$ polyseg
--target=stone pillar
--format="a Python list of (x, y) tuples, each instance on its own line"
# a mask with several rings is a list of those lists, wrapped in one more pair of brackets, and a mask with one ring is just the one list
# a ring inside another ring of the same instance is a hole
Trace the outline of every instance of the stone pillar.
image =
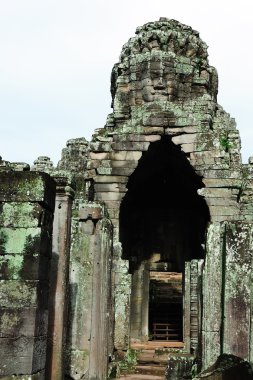
[(76, 208), (73, 212), (72, 225), (72, 241), (70, 263), (70, 297), (69, 328), (67, 346), (68, 355), (67, 368), (67, 374), (75, 380), (79, 380), (83, 376), (88, 379), (92, 379), (103, 380), (107, 378), (107, 369), (109, 358), (109, 347), (111, 346), (112, 334), (112, 327), (110, 323), (112, 304), (112, 286), (111, 282), (112, 252), (112, 223), (105, 217), (103, 209), (100, 204), (79, 202), (76, 198), (75, 202)]
[(131, 306), (130, 315), (130, 334), (132, 342), (141, 341), (148, 341), (149, 335), (148, 324), (149, 302), (149, 273), (146, 268), (146, 263), (142, 262), (139, 267), (139, 268), (135, 270), (132, 276)]
[(111, 290), (111, 273), (112, 251), (112, 223), (106, 218), (98, 221), (95, 230), (93, 244), (93, 251), (94, 255), (93, 262), (92, 300), (91, 319), (90, 357), (89, 364), (89, 379), (103, 380), (107, 378), (108, 372), (109, 352), (108, 347), (110, 339), (110, 324), (109, 315), (111, 308)]
[(185, 347), (187, 351), (196, 354), (199, 347), (201, 343), (201, 310), (202, 306), (201, 302), (202, 292), (202, 281), (203, 261), (202, 259), (198, 260), (194, 259), (189, 262), (185, 262), (184, 294), (184, 337)]
[(0, 285), (0, 375), (6, 379), (22, 378), (23, 380), (44, 379), (48, 320), (48, 309), (49, 265), (52, 247), (52, 226), (55, 195), (55, 183), (50, 176), (44, 173), (7, 171), (0, 174)]
[(53, 244), (50, 277), (49, 318), (48, 335), (47, 362), (47, 380), (62, 380), (64, 377), (64, 367), (65, 365), (64, 356), (67, 320), (67, 301), (69, 270), (70, 243), (71, 229), (71, 225), (72, 203), (74, 192), (66, 177), (54, 177), (56, 184), (56, 198), (53, 229)]
[(202, 282), (203, 260), (191, 260), (191, 268), (190, 291), (190, 315), (191, 313), (190, 322), (190, 338), (191, 342), (190, 347), (192, 353), (196, 354), (200, 346), (201, 340), (201, 310)]
[(224, 269), (225, 269), (224, 278), (224, 298), (223, 302), (224, 316), (224, 326), (222, 340), (223, 345), (222, 349), (223, 353), (232, 354), (246, 360), (250, 360), (251, 340), (251, 331), (252, 285), (252, 260), (253, 256), (252, 249), (252, 242), (253, 224), (245, 222), (229, 222), (226, 226), (226, 255)]
[(206, 369), (210, 364), (214, 363), (221, 352), (221, 341), (222, 311), (223, 272), (224, 230), (224, 223), (212, 223), (208, 228), (206, 244), (206, 255), (203, 274), (203, 302), (202, 335), (202, 369)]
[[(116, 349), (122, 350), (126, 350), (129, 346), (130, 328), (129, 329), (130, 319), (130, 305), (131, 283), (131, 279), (132, 275), (129, 274), (129, 265), (128, 261), (121, 258), (122, 250), (121, 243), (114, 243), (114, 257), (113, 270), (114, 284), (113, 291), (114, 289), (115, 307), (115, 315), (114, 338), (114, 344)], [(115, 237), (113, 241), (116, 241)]]
[(185, 262), (184, 285), (184, 289), (183, 306), (183, 339), (185, 346), (186, 351), (190, 354), (190, 342), (191, 344), (190, 337), (190, 321), (191, 317), (190, 308), (190, 302), (191, 296), (190, 298), (191, 293), (190, 290), (191, 270), (191, 262), (189, 261), (190, 262)]

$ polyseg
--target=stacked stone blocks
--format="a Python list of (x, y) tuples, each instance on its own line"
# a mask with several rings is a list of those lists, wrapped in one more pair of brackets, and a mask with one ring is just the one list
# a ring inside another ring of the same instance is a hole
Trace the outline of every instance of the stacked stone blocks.
[(0, 354), (1, 358), (0, 375), (9, 375), (16, 374), (31, 375), (44, 372), (46, 356), (47, 334), (49, 276), (49, 268), (51, 252), (52, 226), (54, 203), (55, 185), (53, 180), (48, 175), (28, 172), (5, 171), (1, 173), (0, 190), (1, 211), (0, 218), (0, 265), (1, 269), (0, 290), (0, 315), (1, 335)]

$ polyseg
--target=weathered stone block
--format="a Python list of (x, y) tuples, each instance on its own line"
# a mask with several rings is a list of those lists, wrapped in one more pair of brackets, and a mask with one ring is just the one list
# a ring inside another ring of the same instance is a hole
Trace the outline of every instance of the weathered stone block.
[(110, 153), (110, 159), (113, 160), (126, 161), (130, 160), (131, 161), (137, 161), (141, 158), (142, 154), (142, 152), (140, 151), (122, 151), (120, 152), (114, 152)]
[(20, 375), (1, 376), (1, 380), (45, 380), (45, 372), (43, 371), (41, 371), (35, 374), (29, 375)]
[[(205, 198), (205, 200), (208, 206), (224, 206), (226, 207), (233, 206), (237, 208), (237, 213), (239, 210), (239, 206), (236, 199), (224, 198)], [(241, 207), (240, 208), (241, 210)]]
[(90, 177), (94, 177), (97, 174), (102, 175), (111, 175), (112, 173), (112, 168), (98, 167), (96, 170), (96, 174), (94, 174), (94, 172), (91, 176), (89, 175)]
[(84, 234), (89, 235), (93, 235), (95, 230), (95, 226), (93, 221), (89, 219), (85, 221), (84, 222), (83, 220), (80, 226), (80, 231)]
[(108, 152), (112, 151), (112, 147), (110, 142), (91, 142), (90, 145), (90, 149), (95, 152)]
[(190, 144), (181, 144), (181, 148), (183, 152), (188, 153), (190, 153), (196, 151), (196, 145), (192, 143), (188, 143)]
[(84, 219), (84, 220), (89, 218), (94, 219), (101, 219), (103, 216), (103, 208), (97, 204), (86, 205), (82, 206), (79, 210), (79, 219)]
[(154, 134), (155, 135), (159, 134), (163, 135), (164, 131), (164, 128), (162, 127), (158, 127), (146, 125), (146, 126), (143, 127), (143, 134), (150, 135)]
[(113, 201), (121, 201), (123, 198), (125, 194), (125, 192), (115, 193), (117, 192), (98, 192), (100, 193), (96, 193), (95, 198), (99, 201), (108, 201), (106, 200)]
[(89, 356), (89, 352), (90, 351), (86, 350), (73, 349), (67, 353), (67, 358), (66, 373), (69, 374), (74, 380), (78, 375), (78, 377), (82, 376), (82, 375), (85, 371), (88, 372), (89, 366), (89, 360), (90, 360)]
[(12, 375), (31, 374), (35, 373), (45, 368), (46, 346), (47, 340), (45, 336), (39, 337), (21, 337), (9, 338), (0, 338), (0, 355), (1, 359), (0, 370), (0, 375)]
[(106, 205), (108, 208), (109, 209), (118, 209), (118, 210), (120, 209), (121, 201), (108, 201), (107, 200)]
[(131, 168), (135, 169), (138, 164), (138, 161), (134, 160), (121, 160), (123, 161), (117, 160), (112, 160), (111, 163), (111, 167), (114, 168)]
[(165, 372), (165, 379), (168, 380), (177, 380), (181, 378), (184, 378), (187, 374), (191, 372), (191, 368), (193, 364), (194, 359), (193, 356), (186, 355), (182, 354), (178, 354), (174, 353), (176, 354), (169, 354), (168, 359), (168, 365)]
[(100, 183), (127, 183), (128, 179), (128, 177), (124, 176), (104, 176), (100, 175), (102, 176), (98, 176), (95, 178), (95, 182)]
[(98, 152), (100, 153), (94, 152), (90, 152), (90, 159), (95, 160), (108, 160), (109, 158), (109, 153), (105, 152)]
[(119, 218), (119, 213), (120, 213), (119, 209), (112, 208), (108, 208), (108, 211), (110, 219), (115, 219)]
[(252, 369), (250, 363), (246, 362), (242, 358), (234, 356), (235, 355), (221, 354), (217, 359), (209, 368), (199, 374), (198, 376), (194, 377), (194, 380), (202, 379), (213, 380), (250, 380), (253, 378), (253, 374)]
[[(126, 186), (125, 184), (117, 183), (111, 183), (107, 184), (102, 183), (100, 184), (95, 184), (95, 191), (98, 192), (117, 192), (115, 193), (122, 192), (126, 192)], [(122, 170), (120, 167), (119, 170)]]
[(151, 126), (158, 127), (168, 127), (168, 115), (165, 113), (157, 113), (159, 112), (152, 114), (148, 114), (144, 115), (143, 120), (143, 125), (146, 126), (153, 127)]
[(49, 258), (41, 255), (35, 252), (30, 252), (26, 254), (10, 254), (0, 255), (0, 280), (48, 280), (49, 276)]
[(12, 308), (29, 307), (37, 307), (42, 308), (47, 307), (48, 299), (48, 289), (47, 284), (37, 281), (25, 281), (11, 280), (7, 281), (3, 280), (0, 280), (0, 308), (8, 308), (11, 306)]
[[(219, 215), (219, 216), (223, 215), (224, 216), (229, 216), (234, 215), (234, 217), (237, 217), (240, 211), (239, 205), (237, 204), (232, 205), (234, 206), (227, 206), (224, 204), (222, 205), (217, 206), (215, 205), (210, 205), (209, 208), (210, 213), (211, 217)], [(226, 220), (226, 218), (223, 219)], [(225, 204), (225, 199), (224, 202)]]
[(39, 253), (45, 255), (50, 255), (51, 251), (51, 233), (50, 229), (46, 228), (33, 227), (27, 228), (4, 228), (4, 227), (0, 229), (0, 254), (12, 254), (10, 253), (24, 254)]
[(243, 181), (239, 178), (203, 178), (203, 183), (204, 183), (206, 187), (211, 188), (218, 188), (216, 187), (223, 188), (241, 188), (242, 182)]
[(46, 173), (33, 172), (11, 172), (0, 172), (0, 202), (40, 202), (53, 211), (54, 210), (55, 196), (55, 183), (53, 179)]
[(196, 141), (197, 137), (197, 134), (188, 133), (186, 134), (180, 134), (182, 135), (172, 137), (172, 142), (176, 144), (176, 145), (183, 144), (190, 144)]
[(212, 197), (217, 198), (232, 198), (233, 194), (231, 189), (221, 188), (223, 189), (217, 188), (202, 188), (198, 190), (198, 194), (205, 197), (206, 198)]
[(0, 336), (1, 338), (26, 336), (27, 337), (41, 336), (47, 334), (47, 328), (48, 314), (47, 310), (38, 310), (32, 307), (28, 308), (24, 308), (20, 307), (15, 309), (9, 307), (0, 310)]
[(198, 132), (199, 131), (197, 126), (195, 125), (186, 125), (188, 126), (176, 127), (171, 127), (165, 128), (165, 134), (171, 135), (181, 133), (185, 133), (194, 134)]
[(116, 151), (146, 151), (148, 148), (150, 144), (149, 142), (114, 142), (116, 143), (112, 143), (113, 149)]
[[(50, 218), (52, 221), (52, 213), (50, 213), (42, 207), (39, 203), (23, 202), (8, 202), (4, 203), (0, 203), (0, 227), (11, 227), (15, 228), (22, 227), (26, 228), (31, 227), (36, 227), (41, 226), (42, 221), (45, 225), (46, 219)], [(48, 218), (46, 217), (48, 214)]]
[(129, 176), (134, 172), (134, 168), (126, 168), (128, 167), (123, 168), (119, 168), (115, 167), (116, 168), (112, 168), (111, 173), (113, 175)]

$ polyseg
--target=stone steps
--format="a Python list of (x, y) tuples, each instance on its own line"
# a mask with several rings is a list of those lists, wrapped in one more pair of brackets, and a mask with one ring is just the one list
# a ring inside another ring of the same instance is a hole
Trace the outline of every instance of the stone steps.
[(156, 380), (165, 380), (165, 371), (168, 378), (178, 379), (189, 370), (191, 366), (193, 361), (193, 357), (189, 354), (184, 352), (172, 352), (159, 350), (143, 349), (138, 354), (138, 362), (131, 374), (122, 374), (119, 380), (136, 380), (140, 379), (147, 380), (151, 379)]
[(151, 375), (155, 376), (159, 376), (163, 378), (164, 378), (165, 370), (166, 370), (166, 366), (162, 365), (148, 364), (144, 365), (137, 365), (135, 369), (135, 374)]
[(139, 364), (148, 363), (158, 364), (162, 365), (167, 365), (168, 361), (168, 353), (160, 353), (158, 354), (154, 351), (156, 350), (142, 350), (138, 356), (138, 362)]
[(155, 350), (142, 350), (138, 355), (138, 362), (134, 369), (134, 373), (128, 374), (124, 374), (118, 379), (121, 380), (127, 379), (130, 380), (136, 380), (140, 379), (145, 380), (164, 380), (166, 367), (168, 360), (166, 355), (157, 355)]
[(123, 376), (119, 378), (117, 379), (119, 380), (164, 380), (164, 376), (158, 376), (143, 374), (128, 374)]

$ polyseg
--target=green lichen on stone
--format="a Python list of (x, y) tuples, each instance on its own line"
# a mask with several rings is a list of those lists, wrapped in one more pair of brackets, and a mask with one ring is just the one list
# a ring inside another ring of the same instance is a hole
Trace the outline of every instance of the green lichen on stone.
[(7, 254), (9, 255), (0, 256), (0, 269), (1, 267), (0, 280), (2, 277), (2, 275), (4, 271), (4, 266), (6, 266), (8, 279), (16, 280), (22, 278), (20, 274), (22, 270), (24, 261), (24, 256), (20, 255), (16, 254), (18, 255), (12, 254), (14, 255)]
[(128, 334), (129, 330), (128, 325), (128, 317), (130, 305), (131, 281), (131, 277), (128, 273), (128, 262), (120, 258), (121, 254), (121, 244), (119, 243), (114, 245), (114, 256), (115, 268), (117, 275), (116, 282), (117, 284), (115, 290), (115, 337), (116, 347), (124, 349), (128, 347), (129, 339)]
[(0, 308), (6, 308), (10, 306), (15, 307), (36, 307), (37, 305), (39, 293), (38, 295), (38, 281), (24, 281), (10, 280), (8, 281), (0, 280)]
[(0, 323), (1, 331), (5, 331), (3, 332), (14, 330), (18, 324), (20, 320), (18, 313), (12, 313), (11, 316), (9, 310), (8, 312), (4, 312), (1, 316)]
[(2, 209), (0, 216), (0, 225), (4, 227), (38, 227), (39, 222), (42, 209), (40, 205), (36, 203), (26, 202), (7, 202), (3, 204)]
[(82, 374), (88, 371), (89, 359), (89, 353), (87, 350), (73, 349), (68, 349), (65, 351), (66, 357), (66, 361), (65, 365), (66, 373), (70, 376), (74, 378), (76, 378), (77, 375), (79, 379), (80, 377), (81, 379)]
[(118, 377), (123, 373), (129, 373), (133, 372), (134, 369), (137, 364), (138, 355), (138, 351), (133, 349), (129, 348), (126, 352), (123, 360), (118, 362), (117, 365), (117, 377)]
[(5, 254), (6, 250), (6, 245), (8, 241), (8, 237), (5, 230), (0, 229), (0, 254), (3, 255)]

